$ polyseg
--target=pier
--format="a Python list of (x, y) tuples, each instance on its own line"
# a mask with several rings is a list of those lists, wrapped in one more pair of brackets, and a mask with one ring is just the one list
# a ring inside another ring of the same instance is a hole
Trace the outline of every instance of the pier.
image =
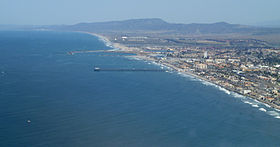
[(144, 68), (103, 68), (96, 67), (95, 66), (94, 71), (98, 72), (103, 71), (122, 72), (165, 72), (169, 70), (159, 69), (150, 69), (146, 68), (148, 69)]
[(130, 54), (134, 54), (138, 53), (134, 51), (130, 51), (116, 50), (81, 50), (79, 51), (70, 51), (66, 53), (69, 55), (79, 54), (94, 53), (122, 53)]

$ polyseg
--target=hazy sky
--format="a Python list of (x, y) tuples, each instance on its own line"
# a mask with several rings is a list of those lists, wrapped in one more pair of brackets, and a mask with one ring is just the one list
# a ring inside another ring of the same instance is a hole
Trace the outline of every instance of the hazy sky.
[(184, 23), (191, 23), (195, 22), (200, 23), (208, 23), (222, 21), (233, 23), (249, 24), (266, 21), (275, 20), (280, 20), (280, 0), (0, 0), (0, 24), (50, 24), (73, 24), (81, 22), (94, 22), (114, 20), (121, 20), (135, 18), (161, 18), (169, 22)]

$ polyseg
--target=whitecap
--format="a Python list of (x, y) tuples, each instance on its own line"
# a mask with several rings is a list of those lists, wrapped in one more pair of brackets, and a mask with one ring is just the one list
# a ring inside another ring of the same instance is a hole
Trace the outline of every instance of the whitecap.
[(268, 111), (267, 113), (272, 116), (280, 116), (278, 115), (280, 114), (275, 111)]
[(246, 98), (246, 97), (234, 92), (231, 93), (233, 97), (238, 98)]
[(97, 36), (99, 41), (103, 42), (106, 46), (112, 48), (117, 49), (119, 48), (114, 48), (113, 44), (107, 39), (101, 36), (95, 35), (96, 36)]
[(247, 104), (253, 104), (251, 102), (247, 101), (242, 101)]
[(229, 91), (226, 89), (219, 86), (219, 89), (229, 95), (230, 95), (230, 91)]
[(214, 84), (207, 81), (202, 81), (202, 85), (203, 84), (207, 86), (212, 86), (216, 87), (218, 86)]
[(260, 111), (266, 112), (267, 110), (263, 108), (259, 108)]
[(140, 60), (144, 60), (136, 56), (126, 56), (128, 59), (140, 61)]
[(255, 108), (260, 107), (258, 105), (254, 104), (253, 103), (252, 107), (257, 107)]
[(260, 103), (258, 100), (254, 99), (254, 100), (257, 104), (261, 104)]
[(190, 79), (192, 81), (201, 81), (201, 80), (195, 77), (181, 72), (177, 72), (180, 76)]
[(280, 116), (276, 116), (275, 118), (280, 119)]
[(271, 106), (267, 104), (264, 103), (265, 106), (269, 108), (271, 108)]

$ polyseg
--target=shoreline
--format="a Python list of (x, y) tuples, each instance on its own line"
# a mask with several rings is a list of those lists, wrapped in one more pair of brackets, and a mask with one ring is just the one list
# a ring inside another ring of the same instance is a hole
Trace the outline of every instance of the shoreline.
[[(234, 97), (234, 95), (239, 95), (245, 98), (248, 98), (252, 100), (256, 101), (269, 108), (275, 109), (276, 111), (280, 112), (280, 106), (275, 105), (261, 101), (256, 98), (250, 97), (240, 93), (239, 92), (228, 88), (214, 82), (206, 78), (195, 74), (190, 71), (187, 71), (183, 69), (181, 69), (175, 66), (168, 63), (160, 63), (156, 62), (156, 60), (147, 56), (141, 55), (137, 54), (133, 56), (132, 57), (140, 59), (144, 61), (147, 61), (156, 63), (160, 65), (165, 66), (172, 69), (178, 73), (181, 73), (187, 76), (191, 76), (191, 77), (202, 81), (203, 82), (207, 82), (218, 88), (221, 90)], [(88, 32), (80, 32), (83, 33), (89, 34), (91, 35), (99, 38), (104, 41), (106, 45), (108, 44), (112, 45), (109, 47), (111, 47), (115, 50), (122, 51), (133, 51), (133, 49), (129, 49), (131, 48), (125, 46), (118, 43), (113, 43), (105, 36), (99, 34)], [(134, 50), (135, 52), (135, 49)]]
[[(192, 78), (196, 79), (202, 82), (202, 84), (208, 84), (210, 86), (215, 86), (215, 87), (229, 95), (230, 95), (236, 98), (236, 97), (243, 98), (248, 98), (248, 99), (256, 101), (256, 102), (261, 104), (268, 108), (271, 108), (277, 111), (278, 112), (280, 112), (280, 109), (270, 104), (260, 101), (259, 100), (255, 98), (249, 97), (238, 92), (234, 90), (229, 89), (212, 81), (205, 78), (201, 76), (195, 74), (189, 71), (185, 71), (179, 68), (169, 64), (166, 64), (155, 62), (156, 61), (152, 59), (148, 59), (148, 57), (143, 56), (139, 56), (137, 55), (132, 57), (136, 58), (141, 59), (141, 60), (146, 61), (154, 62), (160, 65), (161, 65), (165, 66), (174, 70), (175, 72), (180, 73), (184, 75), (189, 76)], [(253, 105), (252, 103), (252, 107), (254, 107)], [(249, 104), (251, 103), (246, 102)], [(245, 101), (244, 103), (246, 103)], [(260, 107), (259, 109), (261, 109)]]
[(113, 48), (113, 50), (124, 51), (130, 50), (129, 48), (125, 46), (118, 43), (114, 43), (110, 41), (107, 37), (102, 35), (90, 32), (79, 31), (75, 31), (77, 32), (92, 35), (90, 36), (94, 36), (98, 38), (105, 43), (106, 46)]

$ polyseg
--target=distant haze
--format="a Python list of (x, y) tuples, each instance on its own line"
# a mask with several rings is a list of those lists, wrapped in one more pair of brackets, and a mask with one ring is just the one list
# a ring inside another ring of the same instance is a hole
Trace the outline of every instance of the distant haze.
[(171, 0), (108, 0), (32, 0), (0, 0), (0, 24), (15, 24), (42, 25), (65, 24), (74, 24), (82, 22), (96, 22), (116, 20), (121, 20), (137, 18), (160, 18), (169, 22), (180, 23), (210, 23), (224, 21), (231, 23), (246, 24), (255, 24), (259, 22), (267, 22), (275, 20), (280, 20), (280, 1), (278, 0)]

